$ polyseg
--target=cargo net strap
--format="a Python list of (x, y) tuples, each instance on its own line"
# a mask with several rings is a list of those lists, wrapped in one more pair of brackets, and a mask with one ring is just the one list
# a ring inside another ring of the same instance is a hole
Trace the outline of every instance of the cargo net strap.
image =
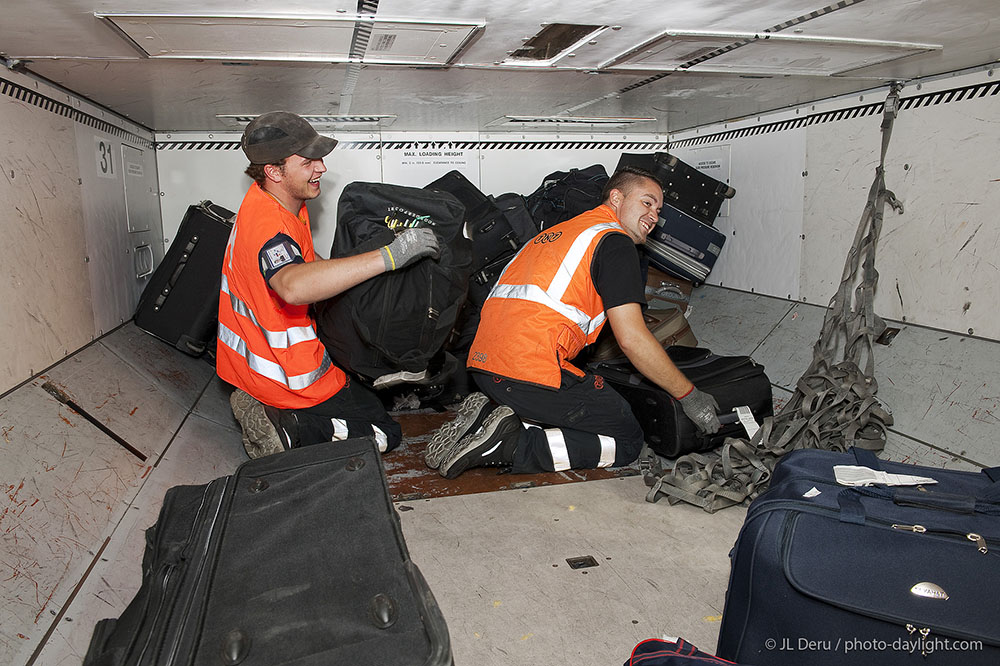
[[(880, 160), (867, 202), (845, 264), (840, 286), (831, 300), (810, 366), (797, 382), (795, 392), (777, 415), (768, 418), (751, 440), (727, 438), (719, 449), (705, 454), (689, 454), (677, 458), (672, 469), (663, 469), (659, 458), (650, 453), (644, 476), (650, 489), (645, 499), (653, 503), (665, 495), (669, 503), (688, 502), (710, 512), (752, 500), (767, 488), (775, 463), (790, 450), (811, 448), (844, 451), (853, 446), (879, 452), (885, 446), (887, 426), (892, 425), (892, 416), (876, 397), (873, 343), (886, 326), (874, 312), (873, 302), (878, 276), (875, 266), (875, 254), (887, 203), (902, 214), (902, 205), (885, 186), (884, 162), (894, 119), (898, 109), (898, 86), (892, 85), (884, 106)], [(836, 361), (837, 351), (842, 351), (842, 360)]]

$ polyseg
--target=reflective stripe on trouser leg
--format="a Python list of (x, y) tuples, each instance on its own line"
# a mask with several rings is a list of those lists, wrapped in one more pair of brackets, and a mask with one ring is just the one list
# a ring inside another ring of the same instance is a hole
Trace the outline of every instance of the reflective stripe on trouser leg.
[(388, 438), (386, 433), (376, 425), (372, 424), (372, 427), (376, 443), (379, 451), (383, 453), (387, 450), (388, 444)]
[(597, 467), (608, 467), (613, 465), (616, 455), (616, 443), (614, 438), (606, 435), (598, 435), (601, 451), (600, 460)]
[(349, 438), (349, 429), (346, 420), (342, 419), (334, 418), (330, 419), (333, 429), (333, 434), (330, 441), (342, 441)]
[(554, 471), (563, 471), (571, 468), (569, 454), (563, 432), (557, 428), (544, 429), (545, 435), (552, 461)]
[[(614, 466), (617, 453), (616, 439), (606, 435), (598, 435), (571, 430), (555, 428), (548, 428), (543, 430), (548, 451), (552, 461), (553, 471), (562, 471), (581, 466), (581, 453), (586, 461), (588, 452), (598, 459), (586, 465), (601, 468)], [(599, 446), (599, 455), (595, 455), (597, 450)], [(567, 444), (567, 440), (571, 442), (572, 446)]]

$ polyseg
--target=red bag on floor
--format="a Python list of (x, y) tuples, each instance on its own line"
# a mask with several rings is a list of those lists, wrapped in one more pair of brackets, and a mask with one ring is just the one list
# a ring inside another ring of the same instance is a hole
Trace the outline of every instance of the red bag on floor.
[(734, 663), (704, 652), (681, 638), (674, 641), (655, 639), (649, 639), (641, 642), (635, 647), (629, 660), (622, 666), (654, 666), (735, 665)]

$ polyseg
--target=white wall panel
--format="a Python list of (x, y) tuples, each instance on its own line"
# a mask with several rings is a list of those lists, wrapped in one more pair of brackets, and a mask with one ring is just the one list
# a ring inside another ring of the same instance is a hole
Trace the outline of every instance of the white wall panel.
[(0, 265), (0, 341), (0, 393), (28, 378), (91, 340), (95, 332), (91, 304), (91, 286), (85, 261), (86, 243), (81, 222), (81, 203), (73, 120), (43, 111), (23, 101), (0, 94), (0, 232), (5, 244), (4, 260)]
[(888, 185), (905, 204), (905, 214), (887, 213), (878, 257), (882, 283), (876, 302), (877, 310), (886, 316), (964, 333), (1000, 340), (1000, 314), (996, 306), (1000, 299), (1000, 227), (997, 223), (997, 212), (1000, 208), (1000, 170), (995, 149), (1000, 143), (1000, 98), (992, 96), (901, 111), (893, 134), (892, 163)]
[[(990, 147), (1000, 143), (1000, 84), (984, 70), (906, 86), (900, 94), (902, 106), (894, 125), (886, 163), (886, 184), (905, 205), (902, 216), (887, 207), (876, 263), (880, 276), (875, 309), (885, 317), (1000, 340), (1000, 315), (993, 306), (1000, 298), (1000, 265), (995, 259), (1000, 229), (993, 221), (1000, 202), (1000, 168)], [(731, 144), (731, 185), (737, 189), (728, 218), (720, 217), (715, 224), (729, 239), (707, 282), (826, 306), (836, 289), (875, 174), (881, 141), (881, 106), (888, 91), (884, 88), (853, 96), (727, 124), (702, 128), (672, 136), (671, 151), (685, 160), (688, 149)]]
[[(0, 291), (4, 314), (0, 321), (0, 337), (5, 343), (0, 354), (0, 393), (7, 390), (131, 317), (145, 281), (136, 279), (136, 246), (147, 245), (154, 250), (151, 258), (146, 250), (142, 255), (147, 266), (159, 258), (152, 240), (160, 236), (159, 207), (154, 203), (158, 177), (151, 143), (143, 130), (87, 102), (15, 72), (4, 72), (0, 79), (0, 173), (0, 232), (8, 243), (4, 268), (7, 274)], [(129, 233), (125, 210), (125, 177), (128, 173), (134, 212), (144, 231)], [(130, 160), (122, 161), (124, 144), (130, 146)]]
[[(882, 316), (1000, 340), (1000, 315), (994, 307), (1000, 297), (1000, 266), (996, 260), (1000, 229), (995, 223), (997, 208), (1000, 204), (1000, 170), (993, 151), (983, 148), (1000, 142), (1000, 102), (994, 92), (986, 96), (950, 101), (929, 98), (924, 106), (903, 106), (895, 122), (886, 164), (886, 184), (904, 204), (903, 215), (887, 208), (876, 261), (880, 279), (875, 305)], [(839, 280), (844, 258), (863, 208), (878, 159), (880, 117), (870, 116), (810, 128), (806, 236), (803, 252), (803, 297), (815, 302), (828, 299)], [(985, 74), (950, 82), (952, 88), (986, 79)], [(902, 92), (903, 98), (921, 95), (914, 87)]]
[[(726, 243), (707, 282), (785, 298), (797, 298), (802, 226), (803, 173), (805, 162), (805, 129), (801, 128), (778, 133), (753, 135), (727, 142), (705, 146), (672, 148), (670, 152), (694, 167), (706, 159), (720, 160), (728, 152), (729, 184), (736, 189), (735, 197), (722, 205), (729, 213), (718, 217), (714, 224), (726, 237)], [(720, 180), (726, 180), (726, 174), (707, 173)]]
[(482, 158), (482, 188), (485, 193), (497, 195), (508, 192), (515, 192), (528, 195), (540, 186), (547, 175), (556, 171), (567, 171), (572, 168), (585, 168), (595, 164), (602, 164), (610, 175), (614, 170), (622, 152), (647, 153), (667, 150), (666, 142), (657, 135), (621, 135), (541, 136), (509, 135), (484, 135)]
[[(578, 137), (502, 135), (479, 135), (466, 133), (385, 133), (379, 134), (334, 134), (340, 142), (325, 160), (327, 170), (322, 179), (322, 195), (308, 204), (315, 246), (319, 254), (327, 257), (334, 237), (338, 199), (345, 185), (355, 181), (384, 182), (421, 188), (451, 170), (458, 170), (488, 195), (509, 192), (531, 194), (551, 172), (585, 167), (598, 163), (613, 171), (622, 152), (649, 152), (666, 149), (666, 144), (654, 135), (620, 135), (596, 140), (588, 135)], [(248, 163), (238, 144), (240, 133), (221, 134), (174, 133), (157, 136), (157, 159), (159, 171), (165, 247), (170, 243), (188, 206), (207, 198), (236, 212), (251, 181), (243, 172)]]
[[(224, 134), (178, 134), (160, 135), (157, 139), (157, 159), (160, 176), (161, 206), (164, 228), (164, 247), (169, 247), (188, 207), (207, 199), (237, 213), (244, 196), (253, 181), (243, 173), (249, 163), (238, 145), (240, 132)], [(321, 195), (308, 204), (315, 246), (319, 255), (328, 256), (336, 226), (337, 201), (345, 185), (355, 181), (382, 182), (382, 161), (379, 144), (371, 134), (351, 135), (338, 133), (334, 136), (341, 142), (324, 161), (327, 169), (321, 180)]]
[[(152, 249), (154, 263), (162, 258), (161, 246), (156, 242), (160, 235), (160, 216), (156, 198), (157, 182), (156, 164), (151, 146), (141, 145), (132, 137), (122, 139), (110, 132), (108, 127), (95, 128), (85, 124), (75, 123), (82, 212), (74, 222), (82, 223), (86, 241), (84, 258), (92, 287), (94, 335), (100, 335), (114, 329), (132, 316), (149, 276), (140, 278), (136, 262), (137, 247), (145, 245)], [(133, 201), (132, 212), (136, 219), (135, 231), (130, 231), (129, 215), (126, 203), (126, 179)], [(149, 256), (144, 259), (148, 266)]]

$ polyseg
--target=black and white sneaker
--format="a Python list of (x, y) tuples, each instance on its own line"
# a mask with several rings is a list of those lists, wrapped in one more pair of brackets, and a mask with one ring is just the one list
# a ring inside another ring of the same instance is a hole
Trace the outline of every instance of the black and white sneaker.
[(489, 413), (481, 427), (471, 434), (465, 436), (457, 443), (449, 454), (440, 464), (439, 473), (446, 478), (451, 479), (455, 478), (467, 469), (474, 467), (508, 465), (513, 462), (516, 445), (522, 429), (521, 421), (509, 406), (501, 405)]
[(482, 423), (488, 412), (489, 399), (484, 394), (476, 392), (471, 394), (465, 398), (456, 411), (456, 417), (451, 421), (445, 424), (434, 433), (425, 450), (425, 462), (429, 468), (438, 468), (441, 462), (458, 442), (469, 433), (474, 432)]

